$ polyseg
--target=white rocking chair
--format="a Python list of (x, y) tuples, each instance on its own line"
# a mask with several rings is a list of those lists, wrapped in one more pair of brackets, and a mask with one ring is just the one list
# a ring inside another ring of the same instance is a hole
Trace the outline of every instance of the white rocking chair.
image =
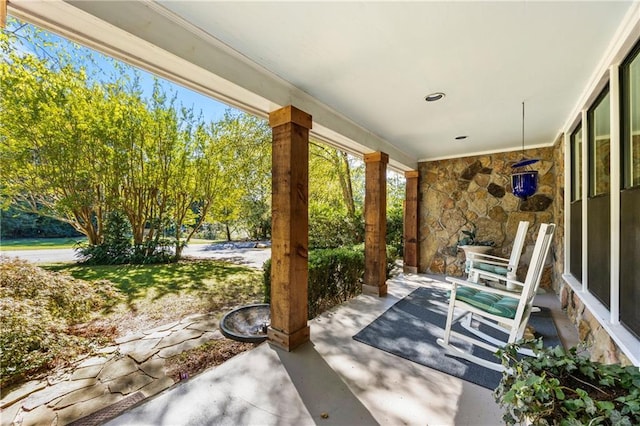
[[(555, 228), (555, 224), (542, 224), (540, 228), (524, 283), (507, 277), (501, 279), (522, 288), (520, 293), (484, 286), (473, 282), (451, 277), (445, 278), (453, 284), (450, 295), (448, 314), (443, 338), (436, 341), (452, 355), (466, 359), (479, 365), (498, 371), (504, 371), (504, 367), (499, 363), (486, 360), (473, 354), (474, 346), (493, 353), (508, 343), (513, 343), (522, 339), (532, 308), (533, 300), (540, 282), (545, 262), (550, 246)], [(491, 336), (478, 329), (480, 323), (493, 328), (505, 335), (506, 340)], [(457, 323), (481, 339), (453, 331), (452, 326)], [(451, 343), (452, 336), (471, 344), (468, 351)], [(460, 308), (464, 311), (454, 319), (456, 308)], [(520, 351), (524, 354), (533, 355), (531, 351), (527, 349)]]
[[(467, 253), (468, 280), (475, 283), (479, 283), (480, 279), (484, 279), (492, 281), (500, 281), (506, 278), (511, 279), (517, 279), (516, 273), (529, 226), (529, 221), (521, 221), (519, 224), (509, 259), (499, 257), (481, 253)], [(512, 285), (507, 284), (508, 289), (513, 289)]]

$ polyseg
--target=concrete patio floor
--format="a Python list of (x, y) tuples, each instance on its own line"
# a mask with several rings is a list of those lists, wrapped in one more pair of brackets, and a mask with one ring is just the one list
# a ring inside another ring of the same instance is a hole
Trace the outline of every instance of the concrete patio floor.
[[(311, 342), (290, 353), (265, 343), (170, 389), (146, 401), (107, 423), (113, 425), (373, 425), (500, 425), (502, 413), (489, 390), (401, 358), (353, 340), (352, 336), (371, 322), (396, 302), (420, 286), (442, 286), (443, 277), (421, 275), (401, 276), (389, 280), (389, 295), (382, 298), (362, 295), (311, 320)], [(537, 296), (536, 304), (552, 308), (556, 325), (565, 345), (574, 345), (577, 341), (576, 331), (561, 311), (557, 298), (551, 294)]]

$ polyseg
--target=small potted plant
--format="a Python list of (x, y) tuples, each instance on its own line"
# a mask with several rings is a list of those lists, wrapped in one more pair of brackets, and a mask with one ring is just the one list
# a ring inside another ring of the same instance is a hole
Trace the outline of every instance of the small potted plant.
[(457, 246), (464, 251), (466, 256), (469, 253), (488, 253), (492, 248), (496, 244), (492, 241), (488, 240), (484, 241), (477, 238), (477, 226), (475, 223), (471, 223), (472, 227), (471, 230), (462, 230), (463, 237), (458, 241)]
[[(640, 425), (640, 370), (635, 366), (623, 367), (617, 364), (600, 364), (578, 354), (578, 348), (572, 348), (566, 352), (562, 347), (544, 348), (540, 339), (508, 345), (497, 353), (506, 369), (498, 387), (494, 392), (495, 400), (505, 409), (503, 419), (506, 424), (559, 425)], [(517, 355), (517, 351), (520, 346), (526, 346), (533, 349), (535, 357)]]

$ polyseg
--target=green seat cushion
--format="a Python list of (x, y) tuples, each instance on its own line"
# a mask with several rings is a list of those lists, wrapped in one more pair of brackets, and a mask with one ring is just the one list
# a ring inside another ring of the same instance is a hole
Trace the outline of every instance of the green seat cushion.
[(509, 271), (508, 269), (500, 266), (482, 263), (474, 263), (473, 268), (478, 269), (497, 274), (501, 275), (506, 276)]
[(515, 316), (519, 301), (519, 300), (511, 297), (499, 295), (467, 287), (458, 287), (456, 294), (456, 299), (467, 303), (470, 305), (483, 310), (489, 313), (503, 317), (513, 319)]

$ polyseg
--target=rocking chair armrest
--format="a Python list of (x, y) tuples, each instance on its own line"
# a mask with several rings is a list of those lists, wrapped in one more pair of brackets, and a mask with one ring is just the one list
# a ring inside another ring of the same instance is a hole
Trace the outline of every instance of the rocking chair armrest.
[(491, 255), (480, 253), (469, 252), (467, 255), (469, 258), (469, 260), (476, 261), (474, 260), (483, 261), (482, 258), (491, 259), (498, 261), (507, 262), (508, 264), (509, 259)]
[(480, 260), (470, 259), (470, 265), (472, 268), (474, 264), (485, 264), (499, 266), (506, 268), (511, 269), (512, 265), (511, 265), (507, 262), (502, 262), (487, 260)]
[[(477, 284), (466, 280), (453, 277), (446, 277), (446, 280), (452, 283), (454, 287), (458, 286), (462, 286), (466, 287), (473, 288), (480, 291), (502, 295), (503, 296), (514, 297), (514, 291), (508, 291), (491, 287), (485, 286), (481, 284)], [(516, 280), (504, 279), (504, 280), (518, 285), (523, 286), (524, 284)]]
[[(497, 281), (506, 281), (504, 282), (511, 281), (504, 275), (484, 270), (477, 268), (470, 268), (476, 273), (478, 273), (481, 277), (490, 278), (491, 278)], [(523, 284), (519, 282), (514, 282), (518, 285), (523, 286)]]

